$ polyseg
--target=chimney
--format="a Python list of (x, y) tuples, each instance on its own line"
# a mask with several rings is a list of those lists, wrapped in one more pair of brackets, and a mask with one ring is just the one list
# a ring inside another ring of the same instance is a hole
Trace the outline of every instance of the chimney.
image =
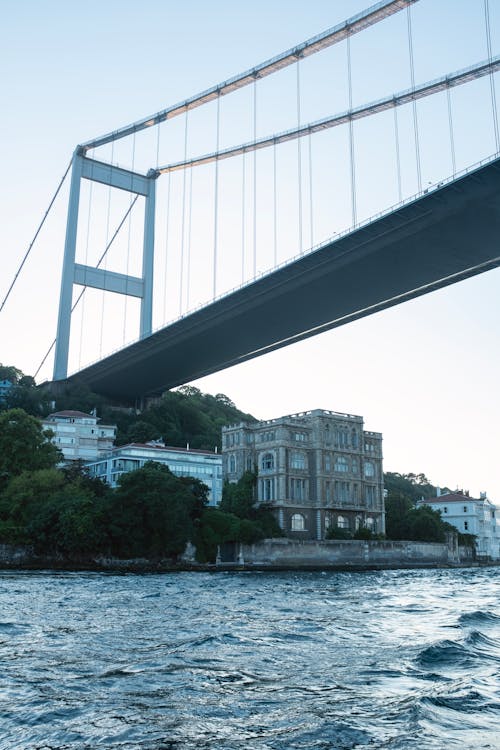
[(436, 496), (439, 497), (441, 496), (441, 489), (442, 488), (438, 487), (436, 489)]

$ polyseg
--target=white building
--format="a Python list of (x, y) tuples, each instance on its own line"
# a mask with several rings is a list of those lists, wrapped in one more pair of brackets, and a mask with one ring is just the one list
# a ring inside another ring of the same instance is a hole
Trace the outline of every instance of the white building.
[(118, 478), (123, 474), (141, 468), (147, 461), (154, 461), (167, 466), (176, 476), (194, 477), (203, 482), (209, 488), (208, 497), (210, 505), (215, 506), (220, 502), (222, 495), (222, 456), (216, 452), (196, 449), (169, 447), (158, 441), (154, 441), (144, 444), (134, 443), (114, 448), (98, 461), (88, 462), (87, 467), (91, 476), (99, 477), (113, 487), (117, 486)]
[(116, 433), (116, 426), (100, 424), (100, 420), (94, 415), (72, 410), (68, 410), (49, 414), (42, 422), (43, 429), (52, 431), (54, 435), (52, 442), (62, 451), (65, 461), (69, 462), (75, 460), (90, 461), (95, 460), (110, 450), (113, 446)]
[(478, 556), (495, 560), (500, 559), (500, 540), (497, 522), (497, 507), (487, 498), (486, 493), (482, 493), (479, 499), (472, 498), (463, 492), (454, 492), (432, 497), (421, 501), (418, 505), (427, 505), (441, 513), (442, 519), (455, 527), (459, 532), (476, 536), (476, 551)]

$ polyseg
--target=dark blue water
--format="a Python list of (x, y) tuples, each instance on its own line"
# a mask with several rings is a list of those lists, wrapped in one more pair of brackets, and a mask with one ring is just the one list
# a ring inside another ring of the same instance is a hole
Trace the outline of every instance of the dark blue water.
[(131, 750), (244, 750), (275, 750), (434, 749), (500, 748), (500, 568), (346, 573), (251, 573), (123, 575), (0, 572), (0, 750), (80, 750), (97, 748)]

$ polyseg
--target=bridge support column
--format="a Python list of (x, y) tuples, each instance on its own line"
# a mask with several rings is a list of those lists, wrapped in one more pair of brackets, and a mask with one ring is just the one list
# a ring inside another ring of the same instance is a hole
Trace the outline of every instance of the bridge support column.
[(77, 233), (81, 175), (82, 177), (82, 157), (75, 151), (73, 159), (65, 243), (62, 275), (55, 351), (54, 372), (54, 380), (61, 380), (67, 378), (70, 335), (72, 298)]
[[(78, 148), (73, 155), (72, 173), (67, 221), (55, 354), (53, 380), (64, 380), (67, 376), (70, 339), (73, 286), (75, 284), (141, 298), (140, 330), (140, 339), (150, 335), (152, 330), (155, 217), (155, 186), (158, 173), (151, 169), (146, 176), (85, 157)], [(145, 197), (145, 212), (142, 269), (142, 278), (137, 278), (75, 263), (81, 178), (87, 179)]]
[(143, 290), (143, 295), (141, 303), (140, 328), (140, 337), (141, 339), (151, 334), (152, 328), (153, 290), (154, 260), (155, 209), (155, 191), (156, 184), (155, 179), (151, 179), (148, 194), (146, 198), (144, 226), (143, 255), (142, 273), (144, 285)]

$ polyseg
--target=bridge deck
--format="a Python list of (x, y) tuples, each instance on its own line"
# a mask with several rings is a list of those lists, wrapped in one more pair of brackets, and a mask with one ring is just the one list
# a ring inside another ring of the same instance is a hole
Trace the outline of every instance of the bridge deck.
[(500, 265), (500, 159), (497, 159), (344, 236), (162, 329), (145, 339), (127, 347), (71, 376), (68, 380), (86, 384), (94, 391), (118, 400), (131, 401), (138, 397), (160, 393), (167, 389), (215, 372), (270, 351), (496, 267)]

